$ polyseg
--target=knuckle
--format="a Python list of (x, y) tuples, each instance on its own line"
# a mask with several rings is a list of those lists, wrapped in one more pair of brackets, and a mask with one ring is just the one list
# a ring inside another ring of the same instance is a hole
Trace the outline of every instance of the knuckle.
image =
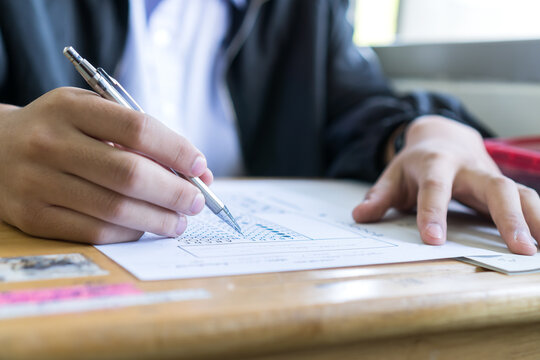
[(134, 147), (139, 147), (144, 144), (145, 139), (150, 127), (151, 120), (149, 116), (145, 114), (135, 113), (126, 114), (126, 118), (124, 122), (124, 127), (123, 131), (128, 135)]
[(59, 141), (57, 134), (53, 131), (48, 126), (44, 126), (40, 124), (34, 124), (29, 127), (25, 137), (26, 141), (23, 143), (23, 147), (27, 156), (31, 158), (37, 157), (41, 158), (46, 155), (49, 155), (57, 148)]
[(421, 188), (438, 192), (446, 192), (450, 190), (450, 185), (442, 179), (433, 177), (428, 177), (424, 179), (423, 179), (420, 186)]
[(127, 191), (134, 191), (142, 176), (140, 168), (140, 162), (135, 159), (125, 159), (117, 164), (113, 175), (119, 184)]
[(470, 126), (463, 124), (459, 123), (455, 123), (462, 131), (463, 135), (467, 137), (469, 141), (471, 141), (475, 144), (479, 144), (483, 146), (483, 138), (480, 132), (476, 129)]
[(537, 199), (537, 201), (540, 197), (537, 191), (529, 187), (524, 186), (520, 186), (519, 191), (520, 195), (525, 198), (532, 200)]
[(99, 226), (93, 229), (92, 229), (85, 239), (82, 239), (86, 242), (95, 245), (103, 245), (111, 243), (114, 239), (113, 239), (111, 231), (107, 228), (103, 226)]
[(505, 214), (504, 219), (504, 221), (508, 224), (514, 225), (518, 225), (522, 223), (523, 221), (523, 217), (522, 215), (517, 213), (512, 212), (510, 213)]
[(120, 197), (121, 196), (113, 195), (108, 197), (104, 205), (104, 209), (105, 207), (104, 213), (107, 218), (111, 220), (115, 220), (122, 219), (126, 217), (129, 206), (129, 204)]
[(517, 186), (515, 182), (509, 178), (501, 175), (501, 176), (497, 175), (492, 177), (488, 180), (489, 187), (498, 190), (502, 190)]
[(161, 217), (159, 227), (156, 232), (166, 234), (171, 234), (176, 233), (176, 224), (178, 220), (178, 216), (173, 216), (172, 214), (168, 214), (166, 215)]
[(524, 220), (522, 214), (512, 212), (510, 213), (504, 214), (501, 225), (501, 230), (504, 232), (512, 231), (523, 226)]
[(190, 150), (189, 146), (185, 143), (187, 142), (182, 138), (183, 141), (178, 142), (178, 144), (175, 149), (175, 152), (173, 158), (173, 163), (175, 164), (179, 164), (184, 163), (186, 159), (190, 159), (193, 157)]
[(47, 93), (43, 100), (40, 104), (44, 107), (43, 110), (50, 114), (58, 114), (62, 112), (67, 108), (71, 108), (78, 103), (78, 95), (74, 88), (65, 87), (61, 87), (52, 90)]
[(183, 182), (177, 189), (171, 198), (170, 208), (179, 211), (184, 212), (189, 210), (193, 201), (195, 197), (199, 192), (196, 188), (187, 182)]
[(422, 162), (430, 164), (437, 163), (443, 160), (447, 157), (447, 155), (436, 149), (426, 149), (422, 155)]
[(173, 193), (172, 196), (169, 197), (169, 201), (167, 205), (169, 208), (179, 210), (183, 210), (185, 207), (187, 194), (187, 187), (185, 186), (178, 186)]
[(60, 87), (52, 90), (48, 92), (46, 97), (47, 101), (46, 104), (48, 105), (52, 105), (57, 103), (60, 104), (64, 103), (66, 101), (71, 101), (72, 97), (72, 93), (70, 89), (66, 87)]
[(466, 127), (470, 130), (472, 139), (476, 142), (475, 143), (479, 144), (483, 146), (483, 137), (479, 131), (471, 127)]
[(432, 219), (437, 218), (441, 215), (443, 211), (440, 207), (434, 206), (425, 206), (418, 209), (418, 212), (421, 218), (426, 219)]
[[(20, 137), (23, 151), (29, 156), (42, 158), (46, 155), (54, 151), (59, 152), (65, 147), (66, 129), (61, 124), (66, 115), (66, 109), (73, 109), (77, 107), (79, 102), (79, 95), (70, 88), (58, 88), (52, 90), (35, 102), (28, 105), (27, 108), (36, 108), (27, 114), (27, 120), (24, 135)], [(39, 113), (38, 118), (33, 114)]]
[(85, 234), (83, 239), (81, 241), (94, 245), (104, 245), (109, 244), (136, 240), (142, 236), (143, 232), (130, 229), (120, 229), (114, 226), (105, 224), (98, 226), (94, 227), (89, 233)]

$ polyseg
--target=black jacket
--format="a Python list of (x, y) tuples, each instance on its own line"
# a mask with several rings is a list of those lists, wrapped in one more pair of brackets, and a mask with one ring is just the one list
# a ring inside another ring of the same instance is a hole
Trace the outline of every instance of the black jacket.
[[(382, 150), (391, 132), (398, 126), (424, 114), (440, 114), (472, 125), (486, 133), (464, 110), (458, 101), (450, 97), (420, 92), (401, 98), (395, 96), (371, 52), (361, 53), (352, 42), (352, 29), (345, 19), (347, 0), (248, 0), (248, 10), (241, 12), (234, 10), (233, 25), (226, 44), (229, 63), (226, 74), (227, 83), (236, 112), (242, 150), (247, 171), (250, 175), (269, 176), (338, 176), (374, 180), (382, 170)], [(86, 87), (79, 75), (62, 55), (63, 46), (72, 45), (90, 61), (112, 71), (121, 57), (126, 37), (128, 12), (128, 0), (0, 0), (0, 102), (24, 105), (53, 88), (68, 85)]]

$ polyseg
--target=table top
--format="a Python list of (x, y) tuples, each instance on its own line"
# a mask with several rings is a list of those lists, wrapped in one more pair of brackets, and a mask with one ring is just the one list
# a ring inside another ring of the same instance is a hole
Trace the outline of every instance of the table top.
[(310, 349), (319, 349), (408, 336), (516, 325), (525, 327), (540, 323), (540, 274), (508, 276), (451, 260), (248, 275), (197, 279), (141, 282), (90, 245), (32, 238), (5, 224), (0, 223), (0, 257), (72, 253), (82, 253), (110, 274), (101, 276), (6, 283), (0, 283), (0, 291), (47, 288), (77, 285), (130, 283), (145, 292), (179, 289), (205, 289), (211, 296), (204, 299), (67, 314), (0, 320), (0, 358), (28, 358), (46, 354), (57, 359), (95, 357), (125, 358), (164, 357), (176, 358), (261, 356)]

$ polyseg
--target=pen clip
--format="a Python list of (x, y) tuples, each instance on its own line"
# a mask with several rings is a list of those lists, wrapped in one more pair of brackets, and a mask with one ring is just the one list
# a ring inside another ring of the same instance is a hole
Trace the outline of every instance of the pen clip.
[(107, 73), (102, 67), (97, 68), (97, 72), (116, 90), (134, 110), (144, 113), (143, 109), (139, 105), (120, 84), (118, 81), (109, 75)]

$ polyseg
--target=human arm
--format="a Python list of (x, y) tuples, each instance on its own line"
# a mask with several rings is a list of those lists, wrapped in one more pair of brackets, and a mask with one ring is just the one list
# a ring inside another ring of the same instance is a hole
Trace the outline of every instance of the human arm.
[[(405, 209), (417, 208), (417, 220), (422, 240), (429, 244), (442, 244), (446, 239), (446, 215), (449, 201), (452, 197), (492, 217), (501, 234), (511, 251), (522, 254), (537, 253), (533, 238), (540, 239), (540, 201), (535, 191), (518, 184), (503, 176), (485, 151), (482, 140), (489, 133), (467, 113), (458, 101), (451, 97), (423, 92), (416, 92), (404, 97), (398, 97), (389, 88), (375, 58), (370, 63), (360, 51), (355, 51), (344, 17), (345, 1), (340, 6), (336, 5), (334, 18), (343, 18), (334, 22), (331, 58), (336, 65), (331, 68), (330, 76), (334, 97), (332, 101), (335, 115), (329, 120), (327, 142), (333, 158), (330, 167), (330, 175), (334, 176), (359, 178), (372, 181), (384, 170), (381, 176), (369, 193), (366, 201), (354, 209), (353, 216), (357, 222), (378, 221), (390, 207)], [(389, 148), (392, 144), (392, 134), (407, 125), (406, 147), (384, 168), (392, 154)]]

